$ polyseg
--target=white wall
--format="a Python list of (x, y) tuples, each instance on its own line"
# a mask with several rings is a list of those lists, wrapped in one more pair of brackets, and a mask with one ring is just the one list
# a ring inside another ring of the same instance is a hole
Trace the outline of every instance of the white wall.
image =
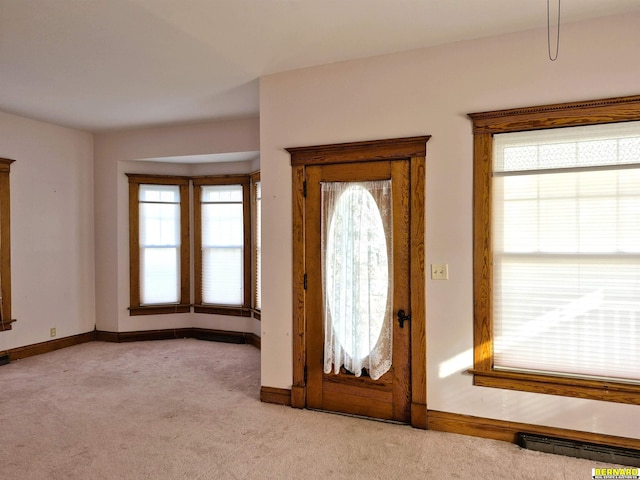
[(12, 314), (16, 320), (11, 331), (0, 333), (0, 351), (51, 340), (50, 328), (55, 327), (59, 338), (93, 331), (95, 323), (93, 194), (93, 137), (90, 133), (69, 129), (0, 112), (0, 157), (13, 159), (10, 176), (11, 208)]
[(98, 330), (117, 332), (193, 327), (249, 332), (259, 331), (256, 320), (250, 318), (188, 313), (187, 314), (130, 316), (128, 311), (129, 303), (129, 257), (128, 180), (125, 173), (148, 173), (174, 175), (192, 175), (246, 173), (259, 169), (259, 161), (226, 163), (186, 164), (140, 161), (140, 159), (259, 151), (259, 123), (257, 118), (246, 118), (221, 122), (97, 134), (95, 140), (96, 220), (96, 317)]
[(449, 281), (426, 281), (427, 312), (428, 409), (636, 438), (640, 435), (640, 406), (619, 404), (472, 386), (472, 378), (464, 373), (472, 364), (472, 133), (469, 112), (639, 94), (640, 63), (636, 62), (640, 45), (640, 14), (562, 26), (559, 59), (552, 63), (547, 57), (546, 29), (453, 44), (409, 52), (294, 71), (261, 78), (260, 89), (261, 172), (263, 195), (262, 385), (289, 389), (292, 381), (291, 178), (290, 158), (284, 148), (290, 147), (432, 134), (427, 147), (426, 210), (426, 263), (449, 263)]

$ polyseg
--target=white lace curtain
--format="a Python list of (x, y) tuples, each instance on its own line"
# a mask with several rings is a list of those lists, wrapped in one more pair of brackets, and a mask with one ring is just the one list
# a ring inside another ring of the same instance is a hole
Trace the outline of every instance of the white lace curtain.
[(339, 374), (341, 366), (356, 376), (361, 376), (363, 367), (375, 381), (390, 369), (392, 361), (393, 293), (391, 180), (364, 182), (330, 182), (321, 184), (322, 204), (322, 268), (324, 312), (324, 372)]

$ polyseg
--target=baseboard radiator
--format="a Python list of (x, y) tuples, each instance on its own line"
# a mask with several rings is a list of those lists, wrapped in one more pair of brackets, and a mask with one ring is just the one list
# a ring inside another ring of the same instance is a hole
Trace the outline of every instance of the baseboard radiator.
[(542, 435), (520, 432), (517, 436), (517, 444), (523, 448), (538, 451), (592, 460), (602, 463), (624, 465), (640, 467), (640, 450), (629, 449), (620, 447), (602, 445), (579, 441), (549, 437)]

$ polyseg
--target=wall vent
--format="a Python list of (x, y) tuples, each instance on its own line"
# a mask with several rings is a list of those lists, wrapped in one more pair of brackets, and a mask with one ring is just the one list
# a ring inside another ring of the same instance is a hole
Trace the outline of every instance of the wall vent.
[(587, 459), (603, 463), (633, 466), (640, 467), (640, 450), (631, 449), (557, 438), (521, 432), (517, 434), (517, 444), (523, 448), (537, 451)]

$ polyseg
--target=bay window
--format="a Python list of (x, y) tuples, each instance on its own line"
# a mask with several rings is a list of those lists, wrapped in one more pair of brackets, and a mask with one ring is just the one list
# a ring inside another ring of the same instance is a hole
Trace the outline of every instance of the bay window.
[[(259, 270), (251, 270), (259, 264), (259, 230), (251, 231), (260, 224), (259, 197), (251, 194), (252, 179), (259, 179), (259, 173), (251, 174), (189, 177), (128, 174), (130, 189), (130, 315), (191, 312), (191, 306), (196, 313), (207, 313), (238, 316), (260, 316), (255, 310), (259, 304)], [(191, 244), (192, 240), (195, 253), (191, 269)], [(191, 277), (194, 281), (193, 298), (191, 302)], [(258, 207), (252, 214), (252, 205)]]

